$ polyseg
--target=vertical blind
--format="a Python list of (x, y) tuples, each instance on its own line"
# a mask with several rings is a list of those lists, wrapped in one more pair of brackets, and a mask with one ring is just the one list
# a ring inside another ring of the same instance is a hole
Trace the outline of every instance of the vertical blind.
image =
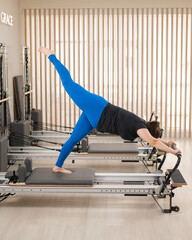
[(42, 45), (55, 50), (58, 58), (69, 70), (74, 81), (80, 84), (89, 91), (101, 95), (112, 103), (133, 112), (148, 121), (152, 111), (156, 112), (165, 131), (165, 136), (174, 137), (191, 137), (192, 105), (192, 45), (192, 15), (191, 8), (175, 8), (125, 9), (121, 9), (24, 9), (25, 45), (30, 47), (32, 89), (33, 87), (32, 107), (42, 109), (43, 113), (43, 121), (46, 123), (65, 126), (74, 126), (80, 115), (80, 111), (69, 97), (62, 86), (58, 75), (48, 59), (37, 52), (38, 47)]

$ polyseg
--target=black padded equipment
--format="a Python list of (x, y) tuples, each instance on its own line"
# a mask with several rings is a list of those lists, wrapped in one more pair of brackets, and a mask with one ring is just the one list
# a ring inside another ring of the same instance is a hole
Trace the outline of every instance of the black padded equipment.
[(138, 148), (138, 147), (137, 143), (128, 144), (124, 143), (91, 143), (90, 145), (89, 143), (88, 153), (122, 153), (137, 154), (139, 153)]
[(77, 168), (67, 169), (73, 172), (71, 174), (59, 173), (53, 173), (51, 168), (37, 168), (32, 171), (32, 172), (27, 178), (25, 182), (28, 185), (93, 185), (94, 183), (95, 174), (95, 170), (91, 168)]
[(23, 163), (23, 165), (20, 165), (18, 169), (18, 173), (19, 181), (21, 182), (25, 182), (25, 181), (27, 177), (27, 174), (26, 167)]
[(10, 133), (11, 131), (10, 140), (10, 146), (22, 146), (29, 145), (30, 142), (27, 138), (26, 140), (26, 136), (30, 135), (30, 122), (26, 120), (20, 120), (22, 121), (17, 121), (11, 122), (10, 127)]
[(81, 144), (82, 148), (82, 152), (87, 152), (88, 150), (88, 139), (84, 138), (83, 140), (82, 138)]
[(26, 171), (28, 172), (32, 172), (32, 160), (30, 158), (26, 158), (24, 162), (26, 167)]
[(31, 119), (34, 123), (33, 128), (34, 131), (38, 131), (42, 130), (42, 110), (37, 109), (33, 109), (31, 112)]

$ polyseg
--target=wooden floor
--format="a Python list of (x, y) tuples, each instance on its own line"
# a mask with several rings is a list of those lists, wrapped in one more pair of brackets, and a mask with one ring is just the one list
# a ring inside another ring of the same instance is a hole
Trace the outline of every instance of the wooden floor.
[[(175, 190), (174, 204), (180, 207), (179, 213), (163, 214), (157, 205), (151, 197), (126, 197), (119, 195), (113, 195), (63, 194), (19, 194), (9, 198), (0, 204), (0, 235), (2, 240), (23, 239), (32, 240), (36, 239), (57, 240), (103, 240), (107, 239), (112, 240), (122, 240), (126, 239), (135, 240), (192, 240), (192, 159), (191, 155), (192, 145), (192, 140), (186, 139), (187, 140), (179, 139), (176, 142), (183, 152), (183, 157), (182, 162), (179, 168), (189, 185)], [(75, 165), (71, 164), (68, 160), (65, 167), (91, 167), (95, 168), (97, 172), (147, 172), (142, 163), (122, 163), (118, 161), (107, 161), (103, 162), (89, 161), (77, 161)], [(42, 160), (43, 161), (34, 161), (34, 167), (47, 166), (52, 166), (54, 162)], [(164, 169), (171, 167), (177, 159), (169, 154)], [(161, 199), (160, 202), (165, 205), (168, 203), (168, 199)]]

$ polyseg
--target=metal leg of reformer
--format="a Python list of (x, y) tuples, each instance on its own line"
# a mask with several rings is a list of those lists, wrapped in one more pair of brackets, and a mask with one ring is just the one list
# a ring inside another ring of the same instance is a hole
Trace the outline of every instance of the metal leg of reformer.
[(169, 198), (169, 208), (162, 208), (162, 207), (159, 203), (154, 195), (152, 195), (153, 198), (159, 207), (162, 211), (164, 213), (171, 213), (173, 211), (178, 212), (180, 210), (178, 206), (173, 206), (172, 202), (173, 200), (174, 194), (172, 190), (174, 189), (171, 189), (169, 194), (161, 196), (163, 197), (161, 198), (165, 198), (167, 195)]

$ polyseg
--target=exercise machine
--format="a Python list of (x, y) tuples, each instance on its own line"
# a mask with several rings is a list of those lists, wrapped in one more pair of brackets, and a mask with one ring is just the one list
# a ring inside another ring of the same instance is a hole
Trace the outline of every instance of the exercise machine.
[[(173, 206), (172, 201), (174, 195), (173, 190), (179, 187), (186, 185), (186, 182), (182, 175), (178, 169), (181, 159), (181, 154), (177, 153), (177, 160), (175, 166), (164, 173), (161, 169), (164, 162), (162, 162), (157, 171), (153, 173), (99, 173), (95, 173), (95, 170), (91, 168), (71, 168), (72, 174), (55, 173), (54, 174), (50, 168), (40, 168), (32, 169), (32, 162), (30, 159), (26, 159), (24, 164), (19, 166), (18, 170), (10, 172), (0, 173), (0, 181), (4, 181), (0, 186), (0, 201), (4, 200), (8, 197), (17, 193), (23, 193), (27, 194), (32, 193), (71, 193), (87, 194), (91, 193), (110, 194), (120, 194), (126, 196), (152, 196), (155, 201), (164, 213), (171, 213), (172, 211), (179, 212), (179, 206)], [(169, 208), (162, 208), (157, 198), (165, 198), (169, 196)], [(173, 146), (174, 150), (177, 147)]]
[[(88, 138), (84, 138), (73, 150), (68, 157), (69, 160), (72, 160), (72, 163), (75, 163), (75, 160), (120, 160), (123, 162), (137, 162), (141, 161), (148, 166), (152, 164), (152, 165), (161, 161), (158, 157), (158, 153), (157, 149), (149, 146), (142, 146), (137, 143), (88, 143)], [(32, 146), (13, 146), (9, 148), (8, 157), (9, 160), (24, 160), (27, 156), (34, 160), (41, 159), (52, 159), (56, 160), (58, 158), (61, 148), (58, 144), (52, 148), (47, 146), (39, 145), (37, 140), (33, 139)]]
[(2, 43), (0, 43), (0, 159), (3, 161), (0, 161), (0, 171), (6, 171), (7, 169), (7, 154), (6, 154), (8, 146), (8, 138), (7, 140), (8, 129), (10, 122), (10, 113), (8, 101), (12, 99), (10, 98), (8, 94), (8, 71), (7, 54), (6, 45)]

